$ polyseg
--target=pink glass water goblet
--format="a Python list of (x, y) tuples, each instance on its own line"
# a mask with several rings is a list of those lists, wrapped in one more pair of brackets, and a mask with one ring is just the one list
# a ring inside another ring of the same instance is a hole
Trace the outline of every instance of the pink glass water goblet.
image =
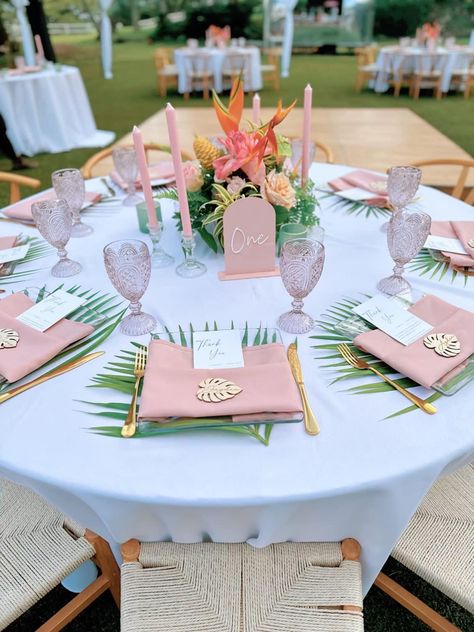
[(156, 326), (156, 321), (154, 317), (142, 311), (140, 300), (148, 286), (151, 272), (151, 257), (147, 246), (143, 241), (130, 239), (131, 240), (121, 240), (112, 242), (105, 246), (103, 251), (105, 267), (110, 280), (117, 291), (130, 302), (130, 314), (121, 321), (120, 328), (123, 333), (130, 336), (143, 335), (153, 330)]
[(403, 276), (404, 266), (416, 256), (423, 247), (430, 232), (431, 218), (427, 213), (406, 208), (394, 214), (390, 220), (387, 232), (387, 241), (390, 254), (395, 264), (392, 276), (382, 279), (376, 287), (385, 294), (392, 295), (410, 291), (412, 287)]
[(38, 229), (42, 236), (53, 246), (57, 248), (59, 260), (51, 270), (51, 274), (55, 277), (63, 278), (72, 276), (78, 274), (82, 269), (81, 264), (69, 259), (65, 247), (69, 240), (71, 235), (72, 223), (72, 216), (66, 201), (58, 199), (40, 201), (33, 203), (31, 208), (33, 218)]
[(52, 182), (57, 198), (66, 200), (72, 214), (72, 224), (71, 237), (84, 237), (89, 235), (93, 232), (93, 228), (89, 225), (82, 222), (81, 217), (81, 210), (84, 204), (85, 196), (85, 185), (83, 176), (79, 169), (69, 168), (53, 171), (52, 178)]
[(303, 300), (314, 289), (320, 278), (323, 269), (325, 257), (325, 249), (322, 243), (309, 239), (303, 238), (286, 241), (282, 246), (280, 256), (280, 273), (282, 281), (287, 291), (293, 299), (292, 304), (293, 309), (281, 315), (278, 320), (278, 326), (287, 333), (301, 334), (309, 332), (314, 326), (314, 319), (303, 311)]
[(118, 147), (113, 150), (112, 155), (115, 169), (121, 178), (125, 181), (127, 188), (127, 195), (122, 202), (122, 205), (127, 206), (135, 206), (141, 202), (143, 202), (143, 198), (136, 192), (136, 181), (138, 173), (138, 168), (135, 149), (132, 147)]
[[(395, 166), (388, 170), (387, 186), (388, 200), (393, 210), (394, 214), (401, 210), (414, 199), (420, 183), (422, 173), (419, 168), (410, 166)], [(388, 221), (382, 225), (382, 229), (385, 233), (388, 228)]]

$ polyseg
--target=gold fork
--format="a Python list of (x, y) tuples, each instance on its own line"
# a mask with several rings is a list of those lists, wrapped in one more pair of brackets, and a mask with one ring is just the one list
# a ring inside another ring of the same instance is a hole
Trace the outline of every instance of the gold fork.
[(355, 354), (350, 349), (345, 343), (337, 346), (338, 350), (348, 364), (357, 369), (361, 369), (370, 370), (381, 378), (387, 383), (397, 390), (423, 411), (429, 414), (433, 414), (437, 412), (437, 410), (433, 405), (411, 393), (407, 390), (385, 375)]
[(128, 438), (133, 436), (136, 431), (136, 404), (140, 382), (144, 375), (147, 355), (147, 352), (145, 348), (141, 346), (136, 352), (133, 372), (135, 377), (135, 383), (133, 396), (127, 416), (121, 431), (122, 437)]

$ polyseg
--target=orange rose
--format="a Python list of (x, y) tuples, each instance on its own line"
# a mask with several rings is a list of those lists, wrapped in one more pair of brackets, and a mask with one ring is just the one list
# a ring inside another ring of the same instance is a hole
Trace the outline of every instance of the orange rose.
[(281, 206), (290, 209), (296, 204), (296, 195), (289, 179), (284, 173), (273, 170), (267, 174), (261, 188), (262, 197), (274, 205)]

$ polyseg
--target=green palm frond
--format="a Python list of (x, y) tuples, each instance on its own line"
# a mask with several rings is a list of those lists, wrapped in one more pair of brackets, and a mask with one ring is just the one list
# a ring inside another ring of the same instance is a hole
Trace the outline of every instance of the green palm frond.
[(17, 240), (17, 245), (22, 245), (31, 244), (26, 256), (21, 260), (14, 262), (7, 267), (7, 272), (6, 276), (0, 275), (0, 283), (2, 286), (23, 281), (40, 270), (42, 268), (24, 269), (25, 265), (46, 257), (51, 255), (55, 252), (47, 242), (37, 237), (32, 237), (20, 235)]
[(413, 260), (407, 265), (407, 269), (411, 272), (415, 272), (422, 276), (427, 276), (431, 279), (441, 281), (446, 277), (452, 284), (456, 278), (463, 278), (464, 282), (464, 286), (466, 286), (469, 276), (452, 268), (447, 261), (440, 261), (436, 260), (428, 249), (423, 248)]
[(363, 215), (367, 218), (372, 217), (390, 217), (391, 212), (388, 208), (373, 206), (365, 204), (361, 201), (354, 201), (345, 199), (332, 193), (327, 193), (321, 196), (321, 199), (332, 199), (332, 203), (329, 204), (328, 208), (331, 209), (342, 210), (348, 214), (357, 215)]
[[(89, 388), (109, 389), (126, 396), (127, 401), (98, 402), (92, 401), (81, 402), (96, 409), (89, 414), (114, 420), (123, 423), (128, 413), (135, 382), (133, 371), (136, 352), (141, 345), (136, 342), (132, 342), (130, 347), (120, 351), (118, 355), (104, 367), (103, 372), (96, 375), (92, 378)], [(165, 423), (149, 422), (140, 423), (134, 438), (141, 438), (186, 431), (216, 430), (236, 433), (254, 438), (265, 445), (269, 445), (270, 436), (273, 427), (273, 423), (259, 424), (238, 425), (229, 417), (213, 417), (211, 418), (179, 418)], [(154, 334), (156, 339), (163, 337), (171, 342), (177, 342), (177, 337), (181, 345), (187, 347), (191, 346), (192, 333), (197, 329), (191, 323), (187, 333), (182, 326), (178, 326), (178, 333), (174, 335), (166, 327), (163, 335)], [(252, 342), (254, 346), (266, 344), (277, 341), (277, 335), (260, 326), (256, 332)], [(105, 436), (114, 437), (121, 437), (121, 426), (97, 426), (90, 428), (92, 432)], [(246, 323), (242, 336), (242, 346), (247, 346), (249, 342), (249, 329)], [(206, 322), (203, 329), (207, 331), (220, 329), (216, 321), (212, 323)], [(235, 324), (231, 323), (230, 328), (234, 328)], [(260, 429), (263, 424), (263, 433)], [(141, 394), (141, 384), (139, 394)]]
[[(385, 382), (380, 380), (372, 381), (373, 375), (372, 371), (356, 369), (347, 364), (338, 351), (337, 346), (344, 343), (361, 358), (369, 364), (384, 374), (390, 376), (393, 381), (405, 388), (411, 388), (419, 385), (408, 377), (400, 377), (395, 370), (370, 354), (362, 352), (359, 348), (355, 347), (349, 334), (343, 334), (339, 328), (340, 324), (348, 318), (354, 317), (353, 308), (371, 297), (365, 296), (361, 299), (345, 298), (327, 310), (317, 322), (317, 326), (322, 330), (322, 334), (315, 334), (309, 338), (321, 343), (312, 345), (312, 348), (318, 351), (318, 360), (326, 361), (320, 366), (336, 374), (331, 384), (342, 382), (350, 384), (350, 380), (359, 380), (364, 379), (364, 383), (349, 387), (344, 391), (356, 394), (367, 394), (382, 393), (394, 390), (391, 386)], [(417, 410), (416, 406), (412, 405), (390, 415), (386, 419)], [(441, 397), (441, 393), (435, 393), (426, 400), (432, 402)], [(368, 377), (371, 381), (365, 381)]]
[[(119, 324), (127, 309), (122, 307), (122, 302), (117, 296), (91, 290), (85, 290), (77, 285), (65, 290), (70, 293), (85, 298), (86, 302), (80, 307), (67, 317), (69, 319), (87, 324), (93, 324), (94, 330), (92, 334), (69, 346), (51, 360), (42, 366), (37, 373), (38, 376), (47, 373), (50, 367), (54, 364), (54, 368), (58, 368), (74, 360), (81, 358), (94, 350), (108, 338)], [(0, 387), (0, 393), (16, 385), (16, 383), (1, 382)], [(43, 298), (46, 291), (44, 287), (35, 292), (37, 302)], [(51, 291), (64, 288), (63, 284)]]

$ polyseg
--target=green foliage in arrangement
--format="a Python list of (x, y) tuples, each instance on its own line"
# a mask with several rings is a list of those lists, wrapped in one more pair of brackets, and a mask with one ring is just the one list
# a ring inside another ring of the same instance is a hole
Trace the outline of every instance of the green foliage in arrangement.
[[(94, 322), (98, 323), (91, 335), (69, 346), (48, 362), (42, 366), (38, 373), (40, 375), (48, 373), (48, 369), (54, 363), (54, 369), (61, 367), (92, 352), (108, 338), (119, 324), (126, 310), (116, 296), (92, 290), (83, 290), (80, 285), (76, 285), (66, 290), (67, 292), (86, 299), (85, 303), (68, 316), (69, 319), (87, 324)], [(36, 302), (42, 301), (47, 291), (44, 286), (38, 291), (34, 287)], [(0, 382), (0, 392), (10, 388), (17, 383)], [(64, 289), (63, 284), (53, 290)], [(24, 290), (27, 295), (29, 290)]]
[(20, 235), (17, 241), (17, 245), (25, 245), (29, 243), (30, 247), (25, 258), (6, 266), (6, 273), (0, 275), (0, 285), (4, 286), (22, 281), (26, 279), (30, 276), (40, 271), (40, 268), (28, 269), (24, 269), (25, 264), (29, 264), (40, 259), (52, 255), (54, 251), (47, 242), (39, 238)]
[[(90, 388), (98, 388), (112, 390), (127, 396), (127, 402), (120, 401), (98, 402), (88, 401), (84, 403), (99, 409), (91, 414), (115, 420), (123, 423), (129, 409), (135, 381), (133, 373), (135, 355), (137, 350), (141, 345), (133, 341), (130, 348), (123, 350), (115, 357), (115, 361), (110, 362), (105, 366), (104, 371), (93, 378)], [(215, 430), (235, 433), (254, 438), (264, 445), (269, 445), (273, 424), (236, 425), (229, 417), (189, 419), (181, 418), (166, 423), (148, 422), (139, 424), (134, 438), (144, 438), (186, 431), (192, 431)], [(247, 323), (242, 336), (242, 346), (267, 344), (271, 342), (276, 342), (276, 333), (270, 334), (267, 328), (259, 328), (251, 341)], [(92, 427), (90, 431), (104, 436), (121, 438), (121, 425)], [(180, 325), (176, 337), (166, 327), (163, 336), (170, 342), (177, 342), (183, 346), (190, 346), (185, 332)], [(219, 328), (215, 321), (212, 326), (216, 332)], [(191, 335), (195, 328), (191, 323), (189, 328)], [(210, 327), (206, 322), (204, 330), (208, 331)], [(229, 328), (234, 328), (233, 322)]]
[(433, 257), (429, 250), (424, 248), (418, 254), (407, 266), (407, 269), (412, 272), (416, 272), (420, 274), (420, 276), (429, 276), (430, 279), (441, 281), (446, 277), (452, 284), (456, 278), (463, 278), (465, 287), (470, 276), (454, 269), (450, 266), (448, 261), (439, 261), (433, 258)]
[[(391, 386), (378, 378), (374, 379), (372, 371), (356, 369), (347, 364), (338, 351), (336, 346), (346, 343), (352, 351), (372, 366), (384, 374), (388, 375), (397, 383), (405, 388), (411, 388), (419, 385), (407, 377), (397, 377), (398, 373), (392, 368), (373, 356), (360, 350), (354, 346), (351, 339), (347, 334), (342, 334), (337, 327), (341, 322), (354, 316), (352, 309), (370, 297), (365, 295), (362, 300), (346, 298), (338, 302), (323, 314), (322, 319), (317, 321), (317, 326), (324, 332), (309, 337), (320, 343), (311, 347), (318, 351), (318, 360), (329, 361), (321, 367), (333, 372), (336, 376), (331, 384), (343, 382), (345, 383), (349, 380), (367, 378), (364, 383), (347, 388), (346, 392), (357, 394), (371, 394), (388, 392), (394, 390)], [(418, 410), (416, 406), (412, 405), (387, 416), (387, 420), (412, 411)], [(429, 402), (433, 402), (443, 396), (438, 391), (426, 399)]]

